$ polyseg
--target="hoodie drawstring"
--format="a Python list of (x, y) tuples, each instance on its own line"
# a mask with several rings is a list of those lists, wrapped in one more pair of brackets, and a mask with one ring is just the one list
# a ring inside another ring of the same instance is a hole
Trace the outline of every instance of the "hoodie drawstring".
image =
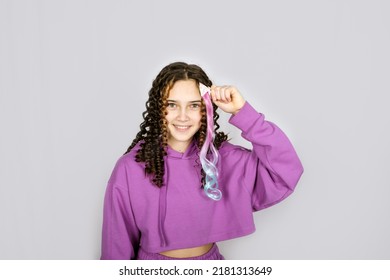
[(166, 216), (167, 204), (167, 191), (168, 183), (167, 185), (169, 175), (169, 171), (167, 167), (168, 167), (167, 160), (164, 161), (165, 168), (164, 185), (160, 188), (159, 199), (159, 216), (158, 220), (159, 226), (159, 230), (161, 245), (161, 247), (165, 247), (167, 244), (165, 231), (164, 226)]

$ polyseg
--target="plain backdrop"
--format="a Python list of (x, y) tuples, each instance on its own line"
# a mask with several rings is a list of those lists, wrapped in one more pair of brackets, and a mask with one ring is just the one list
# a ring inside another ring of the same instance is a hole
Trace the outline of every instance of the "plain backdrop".
[[(385, 0), (281, 1), (255, 1), (111, 0), (24, 1), (20, 0), (0, 0), (0, 259), (99, 259), (100, 250), (103, 198), (108, 178), (116, 161), (125, 151), (138, 131), (151, 83), (162, 67), (174, 61), (184, 61), (200, 65), (217, 85), (234, 84), (256, 109), (284, 130), (294, 145), (305, 167), (305, 172), (294, 194), (278, 205), (254, 214), (257, 231), (249, 236), (218, 243), (226, 259), (390, 259), (390, 185), (389, 181), (390, 131), (389, 101), (390, 87), (390, 2)], [(240, 131), (226, 123), (229, 116), (222, 114), (220, 123), (224, 131), (229, 133), (233, 143), (251, 147), (240, 135)]]

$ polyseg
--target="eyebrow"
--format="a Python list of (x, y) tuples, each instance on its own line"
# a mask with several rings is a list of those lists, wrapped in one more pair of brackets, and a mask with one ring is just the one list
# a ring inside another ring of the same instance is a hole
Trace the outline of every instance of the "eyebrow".
[[(194, 101), (190, 101), (187, 103), (201, 103), (201, 100), (195, 100)], [(178, 102), (175, 100), (171, 100), (169, 99), (166, 101), (171, 102), (176, 102), (174, 103)]]

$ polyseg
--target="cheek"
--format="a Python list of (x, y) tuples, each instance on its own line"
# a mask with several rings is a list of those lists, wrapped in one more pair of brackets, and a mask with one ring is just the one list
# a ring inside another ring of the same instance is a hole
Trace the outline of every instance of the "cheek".
[(193, 113), (192, 111), (191, 117), (193, 120), (200, 121), (202, 116), (202, 115), (200, 111), (194, 111)]
[(169, 112), (169, 110), (165, 116), (166, 121), (169, 123), (174, 117), (172, 113), (173, 112)]
[(201, 120), (202, 116), (201, 112), (198, 112), (198, 114), (196, 114), (195, 120), (196, 118), (196, 122), (200, 127), (201, 123)]

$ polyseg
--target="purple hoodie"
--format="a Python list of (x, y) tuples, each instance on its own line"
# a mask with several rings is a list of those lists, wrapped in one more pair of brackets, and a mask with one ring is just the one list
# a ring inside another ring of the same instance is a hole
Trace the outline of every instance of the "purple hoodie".
[(251, 142), (253, 146), (253, 151), (225, 142), (219, 148), (220, 158), (218, 164), (220, 189), (222, 193), (222, 199), (216, 202), (207, 197), (201, 187), (201, 168), (198, 155), (199, 151), (194, 141), (183, 154), (169, 148), (165, 161), (164, 185), (161, 189), (152, 185), (144, 170), (144, 163), (136, 163), (135, 157), (139, 144), (119, 159), (108, 182), (104, 204), (102, 247), (101, 259), (135, 259), (140, 245), (146, 252), (157, 253), (170, 250), (195, 247), (219, 241), (245, 236), (255, 231), (253, 212), (269, 207), (279, 202), (292, 193), (303, 171), (301, 163), (291, 143), (282, 131), (274, 124), (265, 120), (263, 114), (258, 113), (247, 101), (243, 108), (235, 115), (230, 118), (229, 122), (242, 130), (242, 137)]

